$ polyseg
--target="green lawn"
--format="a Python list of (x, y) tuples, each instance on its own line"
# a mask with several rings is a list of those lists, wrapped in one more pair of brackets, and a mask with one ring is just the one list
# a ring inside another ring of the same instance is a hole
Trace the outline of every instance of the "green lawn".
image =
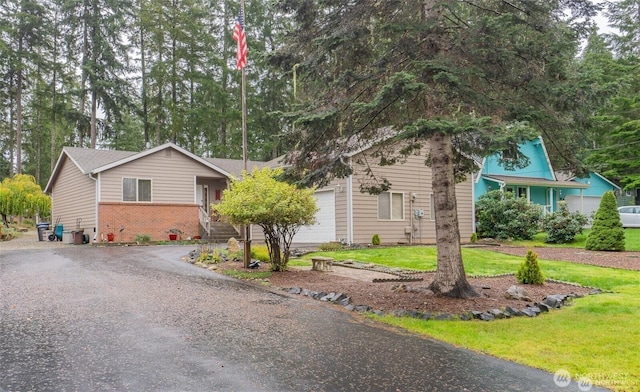
[[(548, 244), (543, 242), (546, 237), (546, 233), (538, 233), (532, 241), (513, 241), (507, 243), (513, 245), (532, 247), (535, 246), (561, 247), (584, 248), (587, 236), (590, 230), (588, 229), (576, 237), (575, 241), (569, 244)], [(628, 251), (640, 251), (640, 228), (630, 228), (624, 230), (625, 234), (625, 249)]]
[[(515, 318), (491, 322), (471, 321), (426, 321), (407, 318), (383, 317), (382, 321), (459, 346), (507, 359), (552, 372), (561, 369), (568, 370), (575, 379), (586, 375), (596, 384), (622, 391), (640, 391), (640, 308), (640, 272), (555, 261), (539, 260), (543, 273), (549, 278), (600, 288), (610, 292), (574, 300), (574, 305), (536, 318)], [(436, 247), (417, 247), (393, 247), (321, 253), (337, 260), (351, 259), (393, 267), (420, 270), (434, 270), (436, 266)], [(515, 272), (524, 258), (492, 252), (476, 248), (463, 248), (463, 258), (467, 275), (489, 275)], [(630, 240), (637, 242), (632, 248), (637, 248), (640, 230), (626, 230), (628, 244)]]

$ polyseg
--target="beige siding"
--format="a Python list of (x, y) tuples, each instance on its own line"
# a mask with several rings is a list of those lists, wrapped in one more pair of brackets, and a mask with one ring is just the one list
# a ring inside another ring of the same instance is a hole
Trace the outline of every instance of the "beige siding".
[[(353, 185), (354, 243), (370, 243), (373, 234), (379, 234), (383, 243), (409, 243), (410, 237), (406, 232), (413, 226), (414, 230), (414, 236), (413, 243), (419, 243), (430, 244), (435, 243), (435, 223), (430, 215), (432, 190), (431, 179), (431, 169), (425, 165), (425, 149), (419, 156), (411, 155), (405, 163), (382, 167), (378, 166), (372, 168), (376, 178), (387, 178), (391, 184), (390, 192), (398, 192), (404, 194), (404, 220), (382, 220), (378, 218), (378, 196), (359, 192), (360, 184), (370, 184), (372, 180), (366, 174), (366, 166), (360, 163), (357, 156), (353, 158), (354, 174)], [(463, 242), (468, 240), (472, 230), (472, 182), (468, 180), (456, 186), (456, 193), (458, 201), (458, 217), (460, 225), (461, 238)], [(416, 210), (423, 210), (425, 214), (422, 219), (415, 218), (412, 212)], [(368, 163), (373, 162), (376, 158), (369, 158)], [(411, 201), (413, 193), (415, 197), (413, 204)]]
[(224, 176), (173, 149), (166, 149), (100, 173), (100, 201), (107, 202), (122, 202), (122, 184), (123, 178), (151, 179), (152, 187), (152, 202), (159, 203), (180, 203), (191, 204), (195, 203), (195, 184), (194, 180), (196, 176), (212, 178), (224, 178)]
[(66, 157), (63, 163), (57, 180), (51, 191), (52, 203), (52, 228), (59, 216), (65, 230), (75, 230), (78, 220), (81, 220), (80, 227), (85, 229), (85, 233), (89, 234), (93, 237), (93, 228), (96, 227), (96, 203), (95, 196), (96, 182), (87, 175), (81, 173), (77, 166)]

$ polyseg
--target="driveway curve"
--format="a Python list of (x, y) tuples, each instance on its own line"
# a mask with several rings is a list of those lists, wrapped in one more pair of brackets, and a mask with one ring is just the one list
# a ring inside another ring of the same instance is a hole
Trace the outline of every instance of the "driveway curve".
[(483, 355), (387, 327), (324, 304), (237, 281), (179, 261), (192, 248), (182, 246), (115, 247), (77, 246), (52, 249), (0, 250), (0, 391), (112, 390), (117, 391), (503, 391), (580, 391), (579, 385), (574, 383), (562, 388), (557, 385), (552, 374)]

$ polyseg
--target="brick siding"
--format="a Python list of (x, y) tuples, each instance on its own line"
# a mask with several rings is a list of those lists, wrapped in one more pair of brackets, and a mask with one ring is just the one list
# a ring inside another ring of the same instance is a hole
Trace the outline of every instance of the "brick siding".
[[(149, 235), (152, 241), (169, 240), (169, 229), (176, 228), (182, 231), (182, 239), (198, 235), (199, 224), (198, 205), (163, 203), (148, 203), (140, 204), (116, 202), (100, 202), (98, 208), (98, 241), (107, 241), (107, 233), (114, 233), (116, 242), (131, 242), (135, 240), (136, 236), (144, 234)], [(120, 231), (123, 226), (124, 230)]]

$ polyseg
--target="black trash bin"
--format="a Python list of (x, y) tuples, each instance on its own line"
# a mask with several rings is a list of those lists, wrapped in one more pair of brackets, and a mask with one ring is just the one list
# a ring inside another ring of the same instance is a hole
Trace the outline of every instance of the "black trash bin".
[(44, 231), (49, 230), (50, 226), (50, 223), (48, 222), (39, 222), (41, 223), (37, 223), (36, 225), (38, 232), (38, 240), (40, 241), (44, 241), (43, 234)]

